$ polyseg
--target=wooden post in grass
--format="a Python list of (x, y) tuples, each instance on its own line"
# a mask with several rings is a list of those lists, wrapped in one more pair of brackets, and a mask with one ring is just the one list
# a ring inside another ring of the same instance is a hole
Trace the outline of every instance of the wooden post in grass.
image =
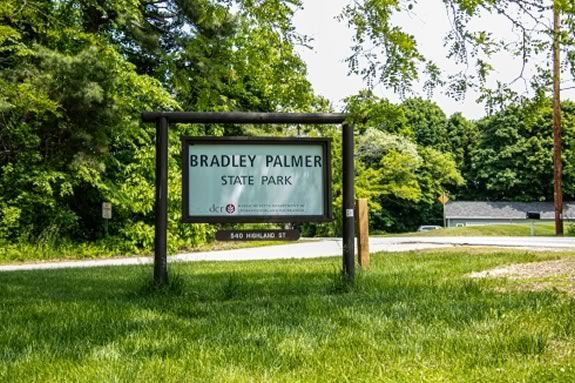
[(356, 199), (356, 220), (358, 244), (358, 260), (361, 268), (365, 270), (369, 267), (369, 240), (368, 217), (368, 208), (367, 199)]

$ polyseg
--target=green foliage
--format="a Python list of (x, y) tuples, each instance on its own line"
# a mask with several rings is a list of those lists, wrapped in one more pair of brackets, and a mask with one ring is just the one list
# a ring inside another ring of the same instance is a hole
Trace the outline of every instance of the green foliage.
[(377, 127), (377, 129), (390, 133), (410, 137), (414, 137), (414, 133), (409, 125), (404, 108), (376, 96), (371, 91), (363, 90), (356, 95), (346, 98), (346, 108), (350, 115), (350, 121), (354, 124), (354, 128), (357, 132), (362, 133), (369, 127)]
[[(420, 99), (410, 99), (399, 105), (394, 105), (386, 100), (381, 100), (366, 92), (362, 92), (359, 96), (348, 98), (352, 121), (358, 121), (360, 125), (357, 141), (356, 182), (356, 196), (368, 199), (372, 229), (387, 231), (399, 231), (412, 230), (422, 223), (440, 219), (441, 213), (438, 208), (437, 197), (447, 190), (456, 190), (463, 185), (464, 181), (451, 154), (447, 120), (440, 108), (434, 103)], [(393, 130), (393, 126), (402, 128)]]
[(404, 138), (392, 135), (373, 129), (369, 129), (358, 140), (358, 157), (361, 161), (358, 165), (356, 186), (358, 198), (368, 198), (371, 206), (376, 210), (383, 208), (380, 203), (382, 199), (395, 198), (416, 202), (421, 199), (421, 190), (417, 178), (417, 171), (421, 164), (421, 158), (417, 151), (417, 146)]
[[(468, 176), (474, 182), (472, 194), (483, 195), (495, 200), (538, 201), (553, 200), (552, 134), (552, 114), (551, 101), (546, 98), (537, 98), (519, 105), (515, 105), (479, 121), (477, 125), (481, 135), (477, 148), (472, 152), (472, 165)], [(574, 128), (574, 107), (572, 103), (564, 102), (563, 127), (565, 144), (564, 157), (568, 158), (572, 157)], [(571, 199), (575, 197), (573, 185), (573, 167), (566, 161), (565, 173), (564, 199)]]
[[(510, 105), (499, 112), (475, 122), (468, 121), (460, 114), (455, 114), (448, 119), (434, 103), (420, 99), (410, 99), (397, 106), (365, 92), (349, 99), (352, 115), (360, 126), (357, 142), (356, 181), (357, 196), (369, 199), (372, 229), (384, 231), (399, 231), (412, 230), (418, 225), (425, 223), (441, 224), (441, 205), (436, 201), (439, 195), (447, 191), (453, 199), (527, 201), (552, 201), (553, 195), (552, 137), (551, 101), (541, 94), (533, 99)], [(575, 104), (565, 101), (562, 106), (564, 168), (563, 173), (565, 200), (575, 199), (575, 168), (569, 160), (575, 151)], [(397, 130), (388, 129), (395, 124), (402, 127), (403, 134), (396, 134)], [(391, 110), (399, 110), (400, 113), (384, 113)]]
[[(154, 178), (154, 125), (141, 123), (141, 111), (162, 110), (220, 111), (235, 110), (266, 111), (308, 111), (326, 108), (326, 101), (315, 97), (305, 77), (305, 65), (293, 51), (293, 44), (300, 41), (291, 24), (291, 18), (299, 3), (292, 1), (239, 1), (196, 0), (153, 2), (134, 0), (107, 2), (92, 0), (70, 0), (55, 2), (32, 0), (20, 5), (8, 0), (0, 1), (0, 176), (0, 241), (41, 243), (48, 241), (58, 248), (58, 242), (99, 240), (105, 235), (100, 203), (107, 201), (113, 202), (113, 216), (109, 227), (110, 235), (121, 240), (113, 243), (127, 253), (151, 248), (153, 241)], [(180, 134), (223, 134), (222, 126), (172, 126), (170, 132), (169, 191), (169, 251), (198, 245), (210, 239), (215, 229), (207, 225), (183, 225), (180, 221)], [(243, 133), (238, 127), (231, 127), (226, 134)]]
[[(1, 204), (20, 208), (19, 231), (35, 237), (41, 234), (46, 228), (56, 227), (60, 235), (88, 239), (98, 237), (103, 230), (96, 221), (102, 200), (126, 201), (120, 186), (131, 162), (151, 139), (153, 131), (139, 123), (139, 112), (146, 109), (173, 107), (177, 105), (154, 79), (135, 74), (133, 65), (125, 61), (114, 48), (86, 35), (78, 35), (75, 52), (64, 53), (38, 46), (32, 55), (18, 67), (5, 70), (2, 75), (10, 78), (15, 75), (18, 79), (3, 90), (12, 105), (2, 111), (3, 122), (1, 128), (6, 150), (2, 154)], [(122, 226), (123, 208), (130, 209), (129, 205), (118, 204), (117, 221)]]
[(460, 113), (455, 113), (447, 120), (447, 131), (450, 148), (449, 151), (452, 155), (465, 179), (471, 164), (471, 154), (477, 146), (480, 135), (479, 130), (476, 124), (468, 120)]
[[(351, 71), (364, 77), (370, 85), (374, 83), (382, 83), (401, 94), (412, 85), (413, 81), (419, 78), (418, 65), (426, 61), (417, 49), (417, 44), (414, 37), (404, 32), (398, 27), (393, 25), (391, 21), (393, 13), (399, 10), (402, 2), (397, 0), (366, 0), (359, 2), (355, 2), (346, 6), (340, 18), (348, 20), (348, 25), (355, 28), (354, 40), (355, 44), (352, 48), (353, 54), (347, 60)], [(380, 50), (378, 55), (373, 53), (373, 48)], [(369, 45), (372, 49), (364, 49), (364, 44)]]
[(421, 175), (419, 181), (421, 185), (424, 185), (424, 189), (428, 191), (423, 199), (426, 203), (430, 204), (434, 203), (439, 195), (451, 186), (463, 186), (464, 180), (456, 166), (451, 155), (443, 153), (431, 147), (424, 147), (419, 150), (422, 157), (423, 163), (420, 171)]
[(357, 155), (362, 161), (368, 165), (373, 165), (378, 163), (383, 156), (390, 152), (395, 152), (404, 154), (408, 157), (412, 158), (416, 161), (421, 161), (417, 152), (417, 145), (405, 137), (398, 135), (390, 134), (374, 128), (369, 128), (358, 137), (357, 144)]
[(446, 152), (450, 150), (449, 140), (447, 128), (447, 119), (444, 113), (438, 105), (431, 101), (418, 98), (412, 98), (404, 101), (401, 106), (404, 111), (408, 123), (415, 135), (415, 140), (419, 145), (432, 147), (440, 151)]

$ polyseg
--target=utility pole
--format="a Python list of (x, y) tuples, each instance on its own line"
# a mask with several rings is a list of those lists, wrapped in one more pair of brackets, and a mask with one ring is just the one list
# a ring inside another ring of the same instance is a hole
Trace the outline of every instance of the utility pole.
[(563, 235), (563, 225), (562, 216), (563, 206), (562, 183), (561, 137), (561, 116), (560, 93), (560, 46), (561, 42), (560, 27), (560, 10), (557, 2), (554, 2), (553, 15), (553, 122), (554, 144), (554, 196), (555, 218), (555, 232), (557, 236)]

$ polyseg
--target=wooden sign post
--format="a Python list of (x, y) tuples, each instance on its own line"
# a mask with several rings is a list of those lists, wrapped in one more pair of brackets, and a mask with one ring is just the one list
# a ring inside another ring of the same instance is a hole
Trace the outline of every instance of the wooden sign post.
[(368, 208), (367, 199), (356, 199), (356, 217), (358, 249), (358, 261), (360, 265), (365, 271), (369, 266), (369, 239), (368, 216)]

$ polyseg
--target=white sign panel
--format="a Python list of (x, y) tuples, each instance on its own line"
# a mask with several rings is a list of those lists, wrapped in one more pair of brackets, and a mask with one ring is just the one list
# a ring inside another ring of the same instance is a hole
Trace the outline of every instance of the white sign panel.
[(112, 217), (112, 204), (109, 202), (103, 202), (102, 205), (102, 218), (107, 219), (111, 219)]
[(324, 221), (331, 218), (330, 174), (330, 139), (268, 138), (183, 138), (184, 165), (183, 221), (192, 222), (275, 222)]

